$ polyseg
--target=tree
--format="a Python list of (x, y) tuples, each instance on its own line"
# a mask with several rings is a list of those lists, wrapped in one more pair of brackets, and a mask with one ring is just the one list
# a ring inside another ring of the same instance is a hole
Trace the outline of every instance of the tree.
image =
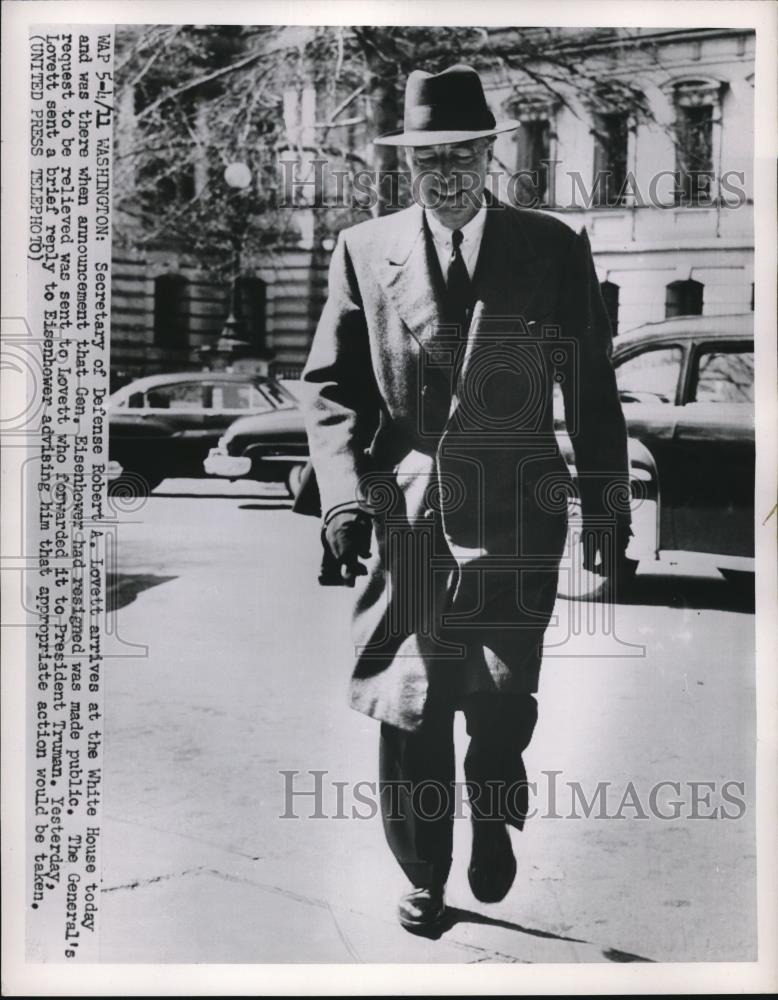
[[(141, 246), (182, 245), (216, 270), (227, 268), (237, 250), (249, 254), (277, 246), (294, 237), (298, 211), (285, 201), (279, 161), (286, 157), (298, 163), (327, 162), (324, 202), (335, 171), (349, 178), (357, 170), (371, 169), (388, 181), (403, 171), (394, 147), (371, 147), (369, 139), (401, 125), (402, 94), (407, 73), (420, 65), (434, 72), (460, 60), (499, 77), (511, 90), (534, 85), (577, 113), (569, 97), (576, 94), (647, 117), (651, 113), (638, 88), (627, 81), (606, 82), (622, 47), (638, 45), (649, 53), (651, 42), (622, 29), (587, 29), (367, 26), (124, 26), (118, 30), (116, 77), (120, 114), (115, 180), (117, 209), (124, 221), (118, 236)], [(330, 235), (346, 224), (370, 213), (388, 211), (393, 193), (384, 184), (377, 205), (323, 205), (314, 213), (318, 237)], [(315, 95), (314, 120), (303, 121), (290, 140), (288, 92), (310, 87)], [(224, 168), (232, 161), (247, 163), (253, 178), (247, 189), (233, 190), (224, 181)]]

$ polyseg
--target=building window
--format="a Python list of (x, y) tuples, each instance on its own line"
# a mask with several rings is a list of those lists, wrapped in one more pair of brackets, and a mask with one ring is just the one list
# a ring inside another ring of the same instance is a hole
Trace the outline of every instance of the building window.
[(595, 114), (594, 138), (595, 136), (593, 191), (593, 205), (598, 206), (614, 206), (622, 204), (627, 174), (629, 126), (628, 114), (619, 112), (610, 112)]
[(713, 167), (712, 158), (713, 107), (704, 105), (696, 107), (680, 107), (676, 125), (676, 169), (680, 175), (676, 195), (679, 204), (692, 206), (710, 202)]
[(666, 286), (666, 303), (665, 312), (666, 318), (689, 315), (701, 315), (703, 307), (703, 284), (692, 279), (684, 281), (675, 281)]
[(558, 105), (542, 93), (524, 92), (515, 96), (506, 106), (507, 113), (521, 123), (514, 135), (516, 146), (515, 173), (508, 183), (508, 197), (511, 202), (521, 207), (534, 207), (554, 204), (554, 175), (553, 168), (556, 152), (555, 118)]
[(714, 196), (714, 173), (719, 157), (721, 138), (721, 93), (724, 85), (715, 81), (687, 81), (673, 85), (673, 101), (675, 109), (675, 139), (677, 183), (675, 189), (675, 203), (681, 206), (710, 206)]
[(165, 274), (156, 278), (154, 285), (154, 342), (157, 347), (179, 348), (187, 345), (187, 324), (186, 305), (188, 281), (180, 274)]
[(516, 204), (526, 207), (536, 206), (544, 203), (549, 193), (549, 169), (551, 134), (551, 127), (548, 118), (523, 120), (517, 132), (517, 182), (514, 198)]
[(614, 337), (618, 334), (619, 287), (616, 283), (606, 281), (600, 284), (601, 291), (607, 314), (610, 322), (611, 332)]
[(266, 313), (267, 293), (266, 284), (262, 279), (252, 276), (245, 276), (238, 278), (236, 292), (236, 307), (239, 311), (238, 316), (243, 322), (247, 338), (255, 349), (264, 349), (266, 345)]

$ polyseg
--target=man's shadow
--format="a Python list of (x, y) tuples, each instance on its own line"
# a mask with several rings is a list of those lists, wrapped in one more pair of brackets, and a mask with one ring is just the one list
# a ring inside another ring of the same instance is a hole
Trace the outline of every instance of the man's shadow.
[[(456, 907), (447, 907), (443, 917), (434, 927), (423, 931), (417, 931), (417, 935), (433, 940), (439, 939), (459, 924), (469, 923), (496, 927), (535, 937), (579, 944), (591, 944), (584, 940), (534, 928), (526, 927), (517, 923), (498, 918), (493, 918), (477, 912)], [(654, 961), (644, 957), (610, 948), (604, 948), (601, 953), (606, 960), (620, 963), (633, 962), (649, 962)]]
[(292, 504), (291, 500), (286, 502), (271, 500), (262, 502), (244, 503), (238, 505), (240, 510), (259, 510), (263, 511), (285, 509), (290, 510)]
[(177, 579), (175, 575), (160, 576), (153, 574), (129, 574), (108, 572), (106, 578), (106, 604), (108, 613), (115, 612), (134, 602), (138, 595), (148, 589)]
[(742, 574), (732, 579), (676, 574), (639, 574), (621, 585), (606, 581), (593, 591), (580, 596), (564, 595), (565, 599), (588, 603), (603, 601), (611, 601), (622, 606), (661, 606), (681, 609), (727, 611), (753, 614), (755, 610), (755, 579), (753, 574)]

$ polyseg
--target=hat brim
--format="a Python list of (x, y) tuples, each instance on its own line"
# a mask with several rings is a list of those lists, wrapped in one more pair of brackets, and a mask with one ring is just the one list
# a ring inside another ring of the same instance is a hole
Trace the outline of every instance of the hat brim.
[(518, 128), (521, 123), (517, 120), (503, 120), (496, 123), (494, 127), (490, 129), (477, 131), (467, 130), (411, 130), (407, 132), (400, 130), (378, 137), (373, 140), (374, 145), (421, 147), (463, 142), (492, 136)]

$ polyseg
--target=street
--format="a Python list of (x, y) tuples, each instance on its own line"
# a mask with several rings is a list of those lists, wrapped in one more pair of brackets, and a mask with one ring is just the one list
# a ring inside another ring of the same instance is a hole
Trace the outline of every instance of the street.
[[(376, 781), (378, 723), (348, 708), (350, 591), (318, 586), (319, 522), (290, 513), (287, 495), (248, 483), (165, 481), (152, 497), (120, 512), (109, 592), (117, 610), (105, 667), (105, 740), (103, 826), (102, 960), (106, 962), (465, 962), (753, 961), (756, 950), (754, 810), (754, 618), (748, 600), (724, 579), (681, 557), (676, 565), (641, 565), (630, 604), (617, 605), (612, 628), (601, 604), (559, 598), (541, 675), (539, 723), (525, 761), (530, 779), (538, 782), (537, 814), (522, 833), (512, 832), (519, 874), (504, 902), (478, 904), (468, 888), (469, 820), (456, 820), (454, 864), (447, 895), (451, 915), (436, 940), (411, 936), (399, 927), (393, 912), (406, 883), (384, 841), (381, 820), (355, 796), (355, 783)], [(574, 782), (590, 801), (599, 783), (608, 782), (608, 815), (585, 815), (570, 800)], [(649, 805), (652, 789), (662, 781), (679, 783), (659, 796), (666, 816), (673, 798), (683, 800), (681, 817), (662, 819)], [(292, 793), (315, 790), (313, 772), (322, 772), (320, 798)], [(465, 746), (464, 724), (457, 719), (459, 757)], [(555, 781), (556, 804), (548, 801), (550, 781)]]

